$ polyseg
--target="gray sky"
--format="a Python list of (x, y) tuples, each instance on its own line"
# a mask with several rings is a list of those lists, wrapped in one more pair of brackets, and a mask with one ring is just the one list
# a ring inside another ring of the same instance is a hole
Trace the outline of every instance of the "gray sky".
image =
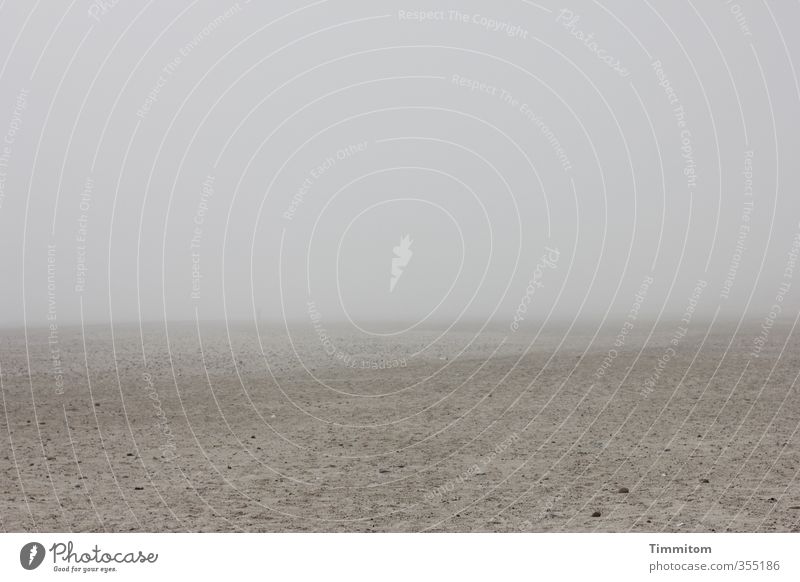
[(12, 0), (3, 4), (0, 20), (0, 164), (0, 325), (47, 325), (49, 315), (65, 323), (92, 322), (176, 319), (250, 319), (257, 310), (264, 319), (348, 321), (367, 331), (399, 331), (409, 323), (472, 320), (523, 325), (545, 317), (580, 318), (624, 317), (638, 302), (642, 317), (681, 316), (696, 299), (696, 317), (764, 317), (778, 301), (782, 317), (795, 317), (800, 299), (781, 284), (800, 286), (790, 256), (800, 227), (798, 107), (800, 96), (794, 63), (800, 43), (787, 24), (800, 21), (800, 4), (770, 2), (573, 2), (566, 6), (517, 0), (506, 2), (248, 2), (91, 3), (55, 6)]

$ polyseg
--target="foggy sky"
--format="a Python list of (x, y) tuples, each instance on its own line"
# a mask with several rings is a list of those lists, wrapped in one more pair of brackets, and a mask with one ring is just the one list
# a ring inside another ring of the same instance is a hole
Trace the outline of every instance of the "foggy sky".
[[(12, 0), (3, 4), (0, 22), (0, 325), (85, 323), (201, 319), (273, 320), (347, 322), (367, 332), (380, 331), (378, 321), (397, 321), (394, 332), (419, 322), (493, 321), (506, 326), (551, 317), (566, 319), (623, 317), (639, 302), (641, 317), (680, 317), (696, 302), (696, 317), (763, 318), (778, 301), (782, 317), (795, 318), (800, 301), (797, 290), (800, 267), (791, 268), (800, 229), (800, 182), (797, 171), (800, 92), (793, 61), (800, 52), (800, 42), (789, 25), (800, 21), (798, 3), (730, 2), (458, 2), (210, 2), (41, 4)], [(393, 252), (407, 234), (411, 242), (404, 260)], [(393, 258), (406, 262), (392, 288)]]

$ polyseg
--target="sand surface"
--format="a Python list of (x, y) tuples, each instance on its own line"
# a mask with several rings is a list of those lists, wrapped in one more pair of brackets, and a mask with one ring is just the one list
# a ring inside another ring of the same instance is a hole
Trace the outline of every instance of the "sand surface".
[(619, 325), (608, 325), (601, 331), (556, 329), (512, 334), (507, 330), (420, 330), (378, 340), (327, 329), (328, 345), (310, 330), (289, 336), (282, 328), (186, 323), (140, 326), (62, 327), (51, 344), (46, 330), (0, 332), (0, 374), (3, 400), (0, 421), (0, 528), (10, 531), (800, 531), (799, 441), (800, 401), (795, 381), (800, 367), (800, 344), (788, 325), (776, 325), (758, 358), (750, 355), (759, 324), (696, 326), (675, 345), (671, 343), (678, 323), (641, 326), (609, 357)]

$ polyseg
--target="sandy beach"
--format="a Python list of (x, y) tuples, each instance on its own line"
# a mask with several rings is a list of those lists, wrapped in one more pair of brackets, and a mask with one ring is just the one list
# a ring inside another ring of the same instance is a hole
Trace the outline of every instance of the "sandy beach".
[(4, 531), (383, 531), (400, 532), (433, 531), (702, 531), (800, 531), (797, 368), (800, 343), (787, 325), (776, 325), (758, 358), (751, 353), (757, 324), (696, 326), (675, 345), (675, 322), (634, 329), (619, 349), (613, 347), (619, 328), (609, 324), (599, 331), (552, 329), (510, 335), (507, 330), (416, 330), (381, 343), (331, 329), (325, 345), (314, 332), (290, 333), (280, 327), (181, 323), (165, 325), (59, 328), (55, 343), (45, 329), (20, 330), (5, 330), (0, 337), (3, 413), (0, 417), (0, 517)]

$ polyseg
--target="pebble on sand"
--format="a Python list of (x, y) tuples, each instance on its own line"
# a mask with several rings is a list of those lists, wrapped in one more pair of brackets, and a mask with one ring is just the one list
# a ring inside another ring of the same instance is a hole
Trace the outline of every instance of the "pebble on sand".
[(629, 488), (625, 487), (620, 487), (618, 491), (618, 493), (625, 494), (629, 493)]
[(592, 515), (593, 518), (596, 518), (601, 516), (601, 512), (597, 511), (595, 511)]

